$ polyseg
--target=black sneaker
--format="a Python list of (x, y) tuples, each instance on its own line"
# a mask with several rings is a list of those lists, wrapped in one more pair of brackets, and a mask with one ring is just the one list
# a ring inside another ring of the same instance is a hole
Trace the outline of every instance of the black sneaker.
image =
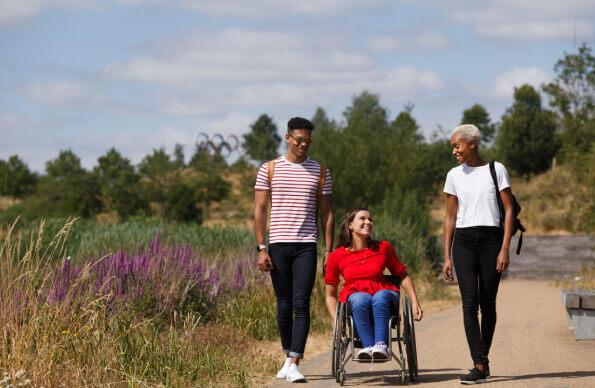
[[(489, 365), (488, 363), (484, 363), (484, 372), (487, 380), (488, 377), (490, 377), (490, 372)], [(471, 370), (473, 369), (469, 369), (469, 372), (473, 371)]]
[(485, 382), (486, 380), (486, 374), (482, 371), (475, 367), (469, 372), (471, 373), (468, 374), (460, 377), (460, 383), (466, 385), (470, 385)]

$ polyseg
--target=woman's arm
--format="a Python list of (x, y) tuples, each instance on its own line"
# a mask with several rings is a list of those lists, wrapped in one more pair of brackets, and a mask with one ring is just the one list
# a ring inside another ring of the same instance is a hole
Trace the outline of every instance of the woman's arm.
[(499, 193), (504, 207), (505, 213), (504, 232), (502, 244), (497, 260), (497, 264), (496, 268), (498, 272), (502, 272), (506, 270), (509, 264), (509, 252), (510, 242), (512, 235), (512, 231), (514, 220), (514, 213), (512, 205), (512, 193), (510, 188), (506, 188)]
[(337, 292), (338, 286), (336, 285), (328, 285), (327, 283), (325, 290), (325, 297), (327, 309), (332, 320), (336, 319), (335, 318), (337, 303)]
[(421, 320), (423, 316), (423, 311), (421, 307), (417, 298), (415, 287), (412, 279), (409, 275), (405, 275), (405, 277), (401, 281), (401, 287), (406, 291), (408, 296), (411, 301), (414, 314), (417, 321)]
[(446, 201), (446, 212), (444, 224), (444, 262), (442, 272), (445, 279), (450, 281), (454, 280), (452, 272), (452, 268), (451, 249), (453, 238), (456, 221), (456, 216), (458, 208), (458, 199), (455, 195), (447, 194)]

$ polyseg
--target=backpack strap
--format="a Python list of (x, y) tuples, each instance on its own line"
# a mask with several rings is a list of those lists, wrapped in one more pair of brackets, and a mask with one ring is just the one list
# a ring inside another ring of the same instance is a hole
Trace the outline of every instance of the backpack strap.
[(272, 186), (272, 182), (274, 171), (274, 160), (271, 160), (267, 162), (268, 178), (269, 187), (271, 190)]
[(321, 164), (320, 165), (319, 181), (318, 186), (318, 194), (322, 196), (322, 192), (325, 181), (326, 175), (326, 167)]

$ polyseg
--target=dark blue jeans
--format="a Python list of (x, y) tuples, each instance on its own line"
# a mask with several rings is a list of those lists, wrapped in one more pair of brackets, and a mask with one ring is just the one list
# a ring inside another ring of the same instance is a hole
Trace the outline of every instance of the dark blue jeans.
[(317, 258), (317, 250), (316, 243), (275, 243), (269, 245), (269, 252), (273, 262), (274, 268), (271, 272), (271, 277), (277, 300), (277, 318), (282, 346), (288, 357), (302, 358), (303, 356), (310, 325), (310, 300), (316, 274)]
[[(500, 228), (496, 227), (478, 226), (479, 227), (457, 228), (455, 230), (452, 248), (452, 256), (462, 300), (465, 331), (472, 358), (475, 364), (487, 361), (496, 325), (496, 299), (501, 275), (496, 269), (497, 259), (502, 243), (502, 234)], [(478, 319), (478, 310), (481, 306), (481, 328)]]

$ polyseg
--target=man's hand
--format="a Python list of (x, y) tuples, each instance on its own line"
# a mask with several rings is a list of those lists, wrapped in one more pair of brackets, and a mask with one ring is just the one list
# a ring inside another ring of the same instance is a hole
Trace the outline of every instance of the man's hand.
[(272, 271), (274, 268), (272, 262), (272, 260), (267, 250), (263, 249), (259, 253), (258, 265), (260, 270), (265, 272)]

